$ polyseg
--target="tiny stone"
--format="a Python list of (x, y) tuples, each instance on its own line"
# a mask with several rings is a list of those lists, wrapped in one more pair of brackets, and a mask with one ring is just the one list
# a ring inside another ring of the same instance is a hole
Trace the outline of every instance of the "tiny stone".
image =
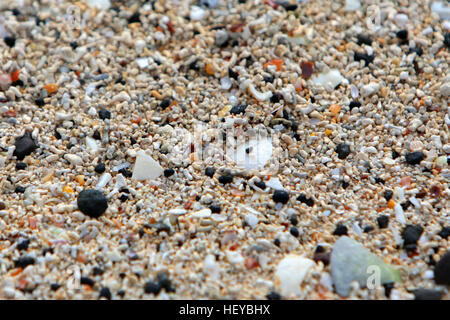
[(13, 155), (17, 157), (18, 160), (22, 160), (26, 157), (24, 156), (30, 155), (33, 151), (37, 149), (38, 147), (36, 143), (33, 139), (30, 132), (26, 132), (23, 136), (16, 139), (15, 143), (15, 147), (16, 147), (13, 153)]
[(86, 215), (93, 218), (97, 218), (101, 216), (105, 212), (108, 207), (107, 199), (99, 190), (91, 189), (87, 189), (80, 192), (77, 199), (77, 204), (79, 209)]
[(333, 235), (341, 236), (343, 235), (347, 235), (348, 231), (348, 230), (346, 226), (342, 224), (338, 224), (340, 225), (337, 225), (333, 233)]
[(103, 108), (101, 108), (98, 113), (99, 117), (103, 120), (107, 119), (111, 119), (111, 113), (110, 111)]
[(100, 163), (96, 165), (94, 169), (95, 172), (100, 174), (104, 172), (105, 172), (106, 168), (104, 163)]
[(450, 285), (450, 251), (447, 251), (441, 258), (437, 263), (434, 270), (435, 280), (437, 284), (439, 284)]
[(218, 181), (222, 184), (227, 184), (232, 182), (233, 180), (233, 176), (229, 174), (225, 174), (227, 175), (223, 175), (219, 177)]
[(335, 150), (337, 154), (338, 152), (338, 158), (341, 159), (346, 159), (349, 154), (351, 153), (350, 148), (351, 147), (347, 144), (342, 143), (338, 145), (337, 146)]
[(405, 159), (407, 163), (411, 165), (415, 165), (420, 164), (420, 163), (425, 157), (423, 153), (424, 152), (418, 151), (414, 151), (416, 152), (412, 152), (405, 155)]
[(377, 222), (380, 229), (387, 228), (389, 223), (389, 216), (385, 215), (380, 215), (382, 216), (377, 217)]
[(212, 178), (213, 177), (215, 173), (215, 169), (212, 167), (207, 167), (205, 170), (205, 175)]
[(279, 203), (286, 204), (289, 200), (289, 193), (283, 190), (275, 190), (274, 194), (273, 194), (272, 198), (274, 202)]

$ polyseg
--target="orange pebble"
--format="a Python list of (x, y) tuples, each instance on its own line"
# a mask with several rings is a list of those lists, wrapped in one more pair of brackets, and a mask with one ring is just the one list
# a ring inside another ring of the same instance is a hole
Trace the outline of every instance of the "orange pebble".
[(63, 187), (63, 192), (66, 193), (73, 193), (74, 191), (72, 187), (71, 189), (71, 187), (67, 185)]
[(335, 104), (331, 104), (329, 108), (330, 112), (331, 112), (335, 115), (336, 115), (341, 111), (342, 107), (342, 106)]
[(58, 88), (58, 86), (54, 83), (50, 83), (52, 84), (48, 84), (44, 86), (44, 89), (49, 93), (47, 94), (52, 94), (56, 92)]
[(84, 175), (77, 175), (75, 178), (76, 181), (82, 186), (84, 186), (85, 182), (85, 180)]
[(332, 134), (332, 130), (328, 129), (326, 129), (325, 132), (326, 135), (329, 136)]
[(213, 65), (209, 63), (207, 65), (206, 63), (205, 70), (208, 75), (214, 75), (215, 71)]
[(14, 82), (19, 80), (20, 70), (17, 70), (11, 73), (11, 81)]
[(392, 199), (388, 201), (388, 206), (391, 210), (392, 209), (395, 207), (395, 203)]
[(267, 68), (268, 65), (275, 65), (277, 69), (277, 71), (280, 71), (282, 69), (283, 59), (273, 59), (269, 61), (264, 64), (264, 68)]

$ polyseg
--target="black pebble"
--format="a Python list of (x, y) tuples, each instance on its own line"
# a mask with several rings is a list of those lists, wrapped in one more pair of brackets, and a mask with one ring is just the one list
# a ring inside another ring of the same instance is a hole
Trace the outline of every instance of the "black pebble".
[(16, 38), (11, 36), (6, 36), (4, 39), (5, 44), (10, 47), (14, 47), (15, 46)]
[(225, 174), (225, 175), (220, 176), (218, 180), (219, 182), (219, 183), (223, 184), (227, 184), (232, 182), (233, 180), (233, 176), (229, 174)]
[(450, 227), (443, 227), (441, 231), (437, 234), (442, 238), (447, 239), (450, 235)]
[(171, 103), (171, 99), (169, 98), (164, 98), (160, 103), (160, 107), (164, 110), (169, 107)]
[(28, 239), (24, 239), (20, 241), (17, 244), (17, 249), (20, 250), (27, 250), (29, 246), (30, 242), (30, 240)]
[(390, 296), (391, 292), (394, 287), (394, 283), (392, 282), (388, 283), (383, 284), (383, 286), (385, 290), (384, 289), (385, 293), (385, 295), (388, 299)]
[(72, 41), (71, 43), (70, 41), (70, 45), (73, 50), (74, 50), (78, 47), (78, 43), (76, 41)]
[(38, 147), (36, 143), (33, 139), (30, 132), (26, 132), (23, 136), (16, 139), (15, 144), (15, 149), (13, 155), (17, 157), (18, 160), (23, 160), (26, 156), (31, 154)]
[(35, 263), (35, 259), (31, 257), (25, 256), (26, 257), (22, 257), (15, 261), (15, 267), (18, 268), (24, 268), (28, 266), (28, 265), (32, 265)]
[(50, 289), (53, 291), (54, 291), (58, 290), (61, 286), (61, 285), (57, 283), (53, 283), (50, 285)]
[(79, 209), (86, 215), (93, 218), (97, 218), (101, 216), (105, 212), (108, 207), (107, 199), (99, 190), (91, 189), (87, 189), (80, 192), (78, 196), (77, 203)]
[(102, 108), (98, 111), (99, 118), (103, 120), (107, 119), (111, 119), (111, 112), (109, 110)]
[(165, 177), (169, 177), (173, 175), (175, 173), (174, 169), (168, 168), (170, 169), (165, 169), (164, 171), (164, 175)]
[(287, 11), (295, 11), (298, 7), (298, 5), (296, 4), (282, 4), (283, 8)]
[(295, 226), (296, 225), (298, 224), (298, 219), (296, 215), (294, 214), (290, 216), (289, 219), (290, 223)]
[(374, 227), (370, 225), (366, 226), (365, 226), (363, 230), (364, 233), (368, 233), (374, 230)]
[(111, 300), (112, 296), (109, 288), (105, 287), (104, 287), (100, 289), (99, 294), (99, 298), (103, 297), (107, 299), (107, 300)]
[(83, 277), (80, 277), (80, 284), (86, 285), (90, 285), (88, 286), (93, 287), (95, 283), (91, 278), (85, 276), (81, 276)]
[(271, 291), (270, 293), (266, 295), (266, 298), (269, 300), (281, 300), (282, 298), (280, 294), (274, 291)]
[(129, 24), (138, 22), (142, 22), (140, 20), (140, 13), (138, 12), (133, 13), (128, 19), (128, 22)]
[(217, 205), (212, 205), (208, 208), (210, 209), (212, 213), (220, 213), (221, 211), (221, 207)]
[(125, 296), (126, 291), (124, 290), (119, 290), (117, 293), (118, 296), (123, 297)]
[(92, 272), (94, 276), (98, 275), (102, 275), (104, 272), (104, 270), (102, 268), (98, 267), (94, 267), (92, 271)]
[(420, 46), (418, 47), (410, 48), (408, 52), (408, 54), (410, 54), (414, 52), (419, 56), (422, 56), (423, 52), (423, 50)]
[(207, 167), (205, 170), (205, 175), (212, 178), (213, 177), (215, 173), (215, 169), (212, 167)]
[(416, 152), (412, 152), (405, 155), (405, 159), (407, 163), (411, 165), (415, 165), (420, 164), (420, 163), (425, 157), (423, 152), (419, 151), (414, 151)]
[(104, 172), (105, 172), (106, 168), (104, 163), (100, 163), (96, 165), (94, 169), (95, 172), (100, 174)]
[(282, 95), (279, 93), (275, 93), (275, 95), (274, 93), (270, 99), (270, 102), (274, 103), (278, 103), (282, 98)]
[(348, 230), (346, 226), (342, 224), (338, 224), (340, 225), (337, 225), (333, 233), (333, 235), (341, 236), (343, 235), (347, 235)]
[(247, 105), (243, 104), (241, 105), (235, 106), (231, 108), (230, 113), (235, 115), (240, 114), (244, 114), (247, 107)]
[(16, 170), (22, 170), (26, 169), (27, 165), (26, 163), (22, 162), (17, 162), (16, 165)]
[(95, 130), (93, 134), (93, 139), (97, 140), (101, 140), (101, 135), (99, 131), (97, 130)]
[(40, 106), (40, 107), (45, 105), (45, 102), (43, 98), (39, 98), (35, 100), (35, 104), (38, 106)]
[(274, 202), (279, 203), (286, 204), (289, 200), (289, 193), (283, 190), (276, 190), (273, 194), (272, 198)]
[(365, 45), (371, 46), (371, 45), (373, 41), (371, 37), (371, 36), (363, 34), (359, 34), (357, 37), (357, 41), (358, 45), (367, 44)]
[(450, 285), (450, 251), (447, 251), (437, 263), (434, 270), (435, 281), (437, 284), (441, 284)]
[(417, 225), (408, 225), (403, 229), (402, 233), (402, 237), (404, 241), (404, 245), (405, 247), (408, 245), (413, 244), (415, 245), (423, 232), (423, 228), (421, 226)]
[(168, 292), (174, 292), (175, 290), (172, 286), (171, 281), (169, 278), (169, 277), (166, 272), (159, 272), (157, 275), (157, 280), (160, 286), (166, 290)]
[(354, 108), (359, 108), (361, 105), (362, 104), (358, 101), (351, 101), (349, 105), (349, 109), (352, 110)]
[(161, 287), (159, 283), (151, 281), (147, 281), (144, 286), (144, 292), (147, 293), (152, 293), (156, 295), (161, 291)]
[(391, 199), (392, 199), (393, 195), (393, 191), (391, 190), (385, 190), (383, 194), (383, 196), (387, 202), (388, 201)]
[(398, 158), (399, 156), (400, 158), (400, 154), (395, 150), (393, 150), (392, 153), (392, 157), (394, 160)]
[(341, 159), (346, 159), (348, 155), (349, 155), (351, 151), (350, 152), (350, 147), (349, 145), (344, 143), (339, 143), (341, 144), (338, 144), (335, 150), (338, 155), (338, 158)]
[(345, 181), (342, 181), (342, 185), (343, 189), (346, 189), (349, 185), (349, 183)]
[(362, 60), (365, 62), (365, 67), (374, 61), (374, 55), (369, 55), (365, 53), (355, 52), (354, 55), (354, 61), (358, 61), (358, 62)]
[(300, 194), (297, 198), (297, 200), (303, 203), (304, 203), (310, 207), (312, 207), (314, 204), (314, 200), (311, 198), (305, 196), (307, 195), (303, 194)]
[(230, 68), (228, 68), (228, 73), (229, 77), (234, 79), (237, 80), (239, 75), (239, 74)]
[(277, 238), (274, 239), (274, 244), (279, 247), (281, 243), (281, 241)]
[(253, 183), (256, 184), (254, 185), (263, 190), (266, 189), (266, 183), (265, 185), (264, 181), (260, 181)]
[(408, 37), (408, 31), (406, 30), (401, 30), (396, 33), (397, 38), (399, 38), (401, 40), (406, 40)]
[(450, 48), (450, 33), (446, 33), (444, 37), (444, 45), (448, 48)]
[(128, 178), (132, 177), (132, 172), (129, 170), (125, 168), (123, 168), (118, 171), (118, 172), (122, 174), (124, 176)]
[(265, 76), (264, 79), (265, 82), (268, 83), (273, 83), (274, 79), (274, 77), (270, 75), (269, 76)]
[(12, 11), (12, 12), (14, 16), (18, 16), (22, 14), (21, 13), (17, 8), (14, 8)]
[(26, 189), (24, 189), (26, 188), (22, 186), (18, 186), (15, 188), (15, 192), (18, 193), (24, 193)]
[(289, 230), (291, 235), (295, 237), (298, 237), (299, 235), (299, 230), (295, 227), (291, 227)]
[(122, 194), (119, 198), (120, 201), (123, 202), (127, 201), (129, 199), (128, 195), (124, 194)]
[(387, 228), (389, 223), (389, 216), (385, 215), (379, 215), (381, 216), (377, 217), (377, 222), (380, 229)]
[(419, 288), (420, 289), (413, 290), (412, 293), (414, 294), (415, 298), (415, 300), (441, 300), (443, 293), (442, 291), (438, 290), (431, 289)]

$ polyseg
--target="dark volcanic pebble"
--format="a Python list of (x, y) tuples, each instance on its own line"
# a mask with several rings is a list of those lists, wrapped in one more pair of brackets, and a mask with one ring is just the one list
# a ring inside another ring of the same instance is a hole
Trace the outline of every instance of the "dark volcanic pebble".
[(415, 165), (420, 164), (421, 161), (423, 160), (425, 156), (424, 156), (423, 152), (419, 151), (414, 151), (416, 152), (412, 152), (405, 155), (405, 159), (407, 163), (411, 165)]
[(144, 286), (144, 292), (149, 294), (152, 293), (156, 295), (157, 294), (161, 291), (161, 286), (159, 283), (151, 281), (147, 281)]
[(101, 297), (108, 299), (106, 300), (111, 300), (112, 296), (112, 295), (109, 288), (105, 287), (104, 287), (100, 289), (99, 294), (99, 298), (103, 298)]
[(438, 284), (450, 285), (450, 251), (447, 251), (437, 263), (434, 270), (435, 282)]
[(213, 177), (215, 173), (215, 169), (212, 167), (207, 167), (205, 170), (205, 175), (212, 178)]
[(447, 239), (450, 235), (450, 227), (443, 227), (441, 231), (437, 234), (442, 238)]
[(273, 195), (272, 198), (274, 202), (279, 203), (285, 204), (288, 202), (289, 198), (289, 193), (283, 190), (276, 190)]
[(340, 225), (337, 225), (333, 233), (333, 235), (341, 236), (343, 235), (347, 235), (348, 231), (348, 230), (346, 226), (342, 224), (338, 224)]
[(404, 241), (404, 246), (406, 247), (407, 245), (416, 244), (420, 237), (423, 232), (423, 228), (421, 226), (415, 225), (407, 225), (402, 232), (402, 237)]
[(415, 300), (441, 300), (442, 296), (443, 296), (443, 292), (439, 290), (430, 289), (418, 288), (420, 289), (413, 290), (412, 293), (414, 294), (415, 298)]
[(102, 174), (101, 173), (105, 172), (106, 168), (104, 163), (100, 163), (96, 165), (94, 169), (96, 173)]
[(335, 150), (335, 151), (338, 155), (338, 158), (342, 160), (342, 159), (346, 159), (350, 153), (351, 152), (350, 147), (348, 144), (342, 143), (340, 144), (338, 144)]
[(22, 160), (28, 155), (30, 155), (33, 151), (37, 149), (38, 147), (36, 143), (32, 137), (30, 132), (26, 132), (24, 135), (16, 139), (15, 144), (15, 149), (13, 155), (17, 157), (18, 160)]
[(241, 104), (243, 105), (234, 106), (230, 111), (230, 113), (235, 115), (240, 114), (244, 114), (247, 107), (247, 105)]
[(382, 216), (377, 217), (377, 222), (380, 229), (387, 228), (389, 223), (389, 216), (385, 215), (380, 215)]
[(107, 119), (111, 119), (111, 112), (109, 110), (102, 108), (98, 111), (99, 118), (103, 120)]
[(225, 174), (227, 175), (223, 175), (219, 177), (218, 181), (222, 184), (227, 184), (232, 182), (233, 180), (233, 176), (229, 174)]
[(26, 257), (22, 257), (15, 261), (15, 267), (18, 268), (24, 268), (28, 266), (28, 265), (32, 265), (35, 263), (35, 259), (31, 257), (25, 256)]
[(80, 192), (78, 196), (77, 203), (79, 209), (86, 215), (93, 218), (97, 218), (101, 216), (105, 212), (108, 207), (107, 198), (98, 190), (92, 189), (88, 189)]

